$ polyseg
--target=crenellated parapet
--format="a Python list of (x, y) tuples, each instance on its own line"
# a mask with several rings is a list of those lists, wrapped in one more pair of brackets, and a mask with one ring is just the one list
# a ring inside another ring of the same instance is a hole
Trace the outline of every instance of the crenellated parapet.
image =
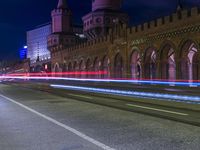
[(189, 28), (192, 28), (192, 26), (197, 26), (195, 25), (200, 24), (200, 9), (196, 7), (189, 10), (182, 10), (172, 14), (169, 16), (162, 17), (152, 21), (141, 24), (137, 26), (132, 26), (134, 27), (129, 28), (128, 32), (128, 36), (137, 37), (153, 34), (160, 34), (163, 32), (169, 31), (178, 30), (182, 28), (185, 28), (185, 30), (194, 30)]
[(71, 53), (80, 53), (82, 51), (84, 53), (85, 53), (87, 52), (82, 49), (92, 49), (92, 48), (94, 49), (98, 47), (100, 45), (104, 45), (109, 43), (109, 44), (111, 43), (110, 36), (103, 36), (105, 37), (101, 37), (90, 41), (79, 43), (77, 43), (77, 44), (70, 47), (63, 47), (62, 45), (58, 45), (52, 49), (52, 53), (62, 51), (62, 52), (70, 54)]
[(189, 32), (189, 33), (194, 32), (200, 32), (200, 9), (195, 7), (190, 10), (183, 10), (179, 12), (173, 13), (172, 15), (159, 18), (153, 21), (147, 22), (141, 25), (131, 27), (127, 27), (127, 25), (125, 24), (119, 24), (115, 26), (109, 30), (107, 35), (93, 39), (89, 41), (78, 43), (69, 47), (63, 49), (61, 50), (70, 53), (74, 52), (78, 53), (82, 51), (82, 49), (91, 49), (92, 46), (95, 50), (98, 46), (98, 45), (102, 45), (106, 43), (113, 44), (113, 41), (121, 39), (131, 41), (131, 45), (137, 45), (146, 43), (150, 43), (159, 40), (163, 40), (171, 38), (178, 36), (181, 36), (186, 33)]

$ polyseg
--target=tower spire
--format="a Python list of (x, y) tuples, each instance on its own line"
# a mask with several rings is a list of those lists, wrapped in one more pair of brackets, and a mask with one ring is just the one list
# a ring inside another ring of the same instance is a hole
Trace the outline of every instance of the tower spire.
[(178, 0), (177, 11), (181, 11), (183, 8), (181, 1), (182, 0)]
[(64, 9), (68, 8), (66, 0), (59, 0), (57, 7), (59, 9)]

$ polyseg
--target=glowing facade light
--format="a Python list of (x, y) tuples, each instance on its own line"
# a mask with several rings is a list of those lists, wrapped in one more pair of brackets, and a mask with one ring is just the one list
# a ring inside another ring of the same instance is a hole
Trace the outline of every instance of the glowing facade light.
[(19, 50), (20, 61), (21, 60), (23, 60), (27, 58), (27, 46), (25, 46)]
[(48, 65), (46, 63), (45, 65), (45, 70), (49, 69), (48, 68)]

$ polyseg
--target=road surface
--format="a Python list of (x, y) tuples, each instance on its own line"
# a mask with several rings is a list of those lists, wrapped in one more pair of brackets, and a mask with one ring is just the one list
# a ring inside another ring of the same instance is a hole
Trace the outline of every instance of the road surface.
[[(157, 150), (200, 150), (200, 127), (160, 118), (122, 110), (90, 103), (82, 102), (79, 96), (79, 101), (71, 98), (57, 96), (49, 93), (13, 86), (5, 85), (1, 84), (0, 87), (0, 149), (5, 150), (86, 150), (99, 150), (104, 149), (109, 150)], [(87, 98), (95, 98), (88, 95)]]

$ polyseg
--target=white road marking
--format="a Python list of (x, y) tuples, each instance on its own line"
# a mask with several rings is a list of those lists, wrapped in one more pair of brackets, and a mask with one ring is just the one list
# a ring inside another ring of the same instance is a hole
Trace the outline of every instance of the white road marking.
[(104, 150), (115, 150), (115, 149), (108, 146), (88, 136), (83, 133), (82, 133), (79, 131), (64, 124), (59, 122), (56, 120), (43, 114), (36, 111), (35, 110), (28, 107), (12, 99), (1, 94), (0, 93), (0, 97), (1, 97), (21, 107), (41, 117), (61, 127), (69, 131), (85, 140), (103, 149)]
[(151, 110), (163, 112), (168, 113), (179, 115), (186, 116), (187, 116), (189, 115), (184, 113), (172, 111), (160, 109), (149, 107), (142, 106), (138, 105), (131, 104), (127, 104), (125, 105), (130, 106), (140, 108)]
[(91, 97), (80, 95), (72, 94), (68, 94), (68, 95), (77, 97), (89, 99), (93, 99)]

